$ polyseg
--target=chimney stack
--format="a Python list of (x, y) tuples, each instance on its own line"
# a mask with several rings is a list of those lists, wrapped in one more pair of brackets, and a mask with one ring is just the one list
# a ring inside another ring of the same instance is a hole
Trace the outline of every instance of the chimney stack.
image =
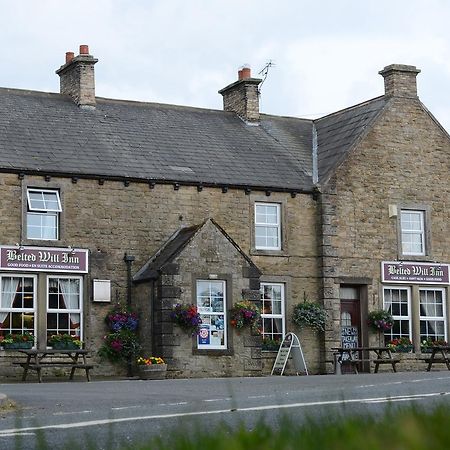
[(417, 89), (416, 78), (420, 70), (415, 67), (410, 65), (394, 64), (387, 66), (378, 73), (384, 77), (385, 95), (390, 96), (410, 98), (417, 98)]
[(87, 45), (80, 45), (80, 54), (74, 58), (74, 52), (66, 52), (66, 61), (64, 65), (59, 68), (56, 72), (60, 77), (60, 93), (64, 95), (69, 95), (78, 106), (85, 107), (95, 107), (95, 86), (94, 65), (98, 60), (89, 54), (89, 49)]
[(251, 77), (251, 69), (247, 66), (243, 66), (238, 72), (238, 80), (219, 91), (219, 92), (223, 97), (224, 110), (234, 112), (247, 123), (252, 124), (257, 124), (260, 116), (259, 109), (259, 92), (258, 87), (262, 80), (260, 79)]

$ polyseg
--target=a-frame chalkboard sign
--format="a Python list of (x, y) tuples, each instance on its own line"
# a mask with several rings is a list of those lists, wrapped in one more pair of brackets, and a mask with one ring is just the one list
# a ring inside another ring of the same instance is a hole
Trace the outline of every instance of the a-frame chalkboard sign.
[(287, 333), (284, 338), (281, 344), (274, 364), (272, 370), (271, 375), (283, 375), (289, 356), (292, 355), (292, 359), (297, 375), (304, 373), (308, 375), (306, 364), (298, 337), (293, 333)]

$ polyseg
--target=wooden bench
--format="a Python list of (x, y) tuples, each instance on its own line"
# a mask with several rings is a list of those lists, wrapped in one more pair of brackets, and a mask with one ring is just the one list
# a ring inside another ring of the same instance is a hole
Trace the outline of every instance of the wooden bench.
[(436, 346), (431, 348), (431, 352), (430, 357), (426, 358), (418, 358), (428, 364), (426, 371), (431, 371), (432, 366), (435, 364), (445, 364), (450, 371), (450, 361), (448, 355), (450, 351), (450, 346)]
[[(94, 368), (94, 365), (87, 363), (86, 358), (89, 352), (83, 349), (59, 350), (52, 350), (52, 349), (41, 351), (34, 349), (30, 350), (19, 350), (27, 355), (26, 361), (13, 362), (13, 364), (21, 366), (24, 370), (22, 378), (22, 381), (26, 381), (27, 375), (29, 370), (33, 370), (37, 372), (38, 380), (40, 384), (42, 381), (42, 369), (61, 367), (71, 369), (69, 380), (73, 380), (76, 368), (85, 370), (87, 381), (90, 381), (90, 370)], [(57, 356), (58, 360), (45, 360), (45, 358), (52, 357)], [(81, 357), (80, 361), (78, 358)]]
[[(396, 366), (401, 360), (393, 357), (389, 347), (367, 347), (345, 348), (338, 347), (340, 348), (333, 348), (335, 357), (335, 363), (337, 364), (351, 366), (355, 374), (359, 374), (358, 366), (362, 363), (374, 363), (374, 373), (378, 373), (379, 366), (383, 364), (390, 364), (392, 368), (393, 372), (397, 372)], [(370, 358), (363, 357), (359, 358), (360, 355), (369, 354), (371, 352), (376, 354), (376, 358)], [(356, 353), (359, 357), (354, 357)], [(341, 372), (336, 370), (336, 373)]]

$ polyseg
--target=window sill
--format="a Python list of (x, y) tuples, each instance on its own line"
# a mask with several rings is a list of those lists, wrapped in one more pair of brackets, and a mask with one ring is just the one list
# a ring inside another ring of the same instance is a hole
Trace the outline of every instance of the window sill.
[(231, 349), (222, 349), (224, 350), (218, 349), (210, 349), (212, 350), (194, 348), (193, 351), (193, 355), (206, 356), (233, 356), (234, 354), (233, 350)]
[(407, 255), (401, 254), (398, 258), (402, 261), (415, 261), (430, 262), (434, 262), (431, 256), (432, 255)]
[(250, 255), (255, 256), (267, 256), (284, 257), (289, 256), (288, 252), (285, 250), (267, 250), (251, 248)]

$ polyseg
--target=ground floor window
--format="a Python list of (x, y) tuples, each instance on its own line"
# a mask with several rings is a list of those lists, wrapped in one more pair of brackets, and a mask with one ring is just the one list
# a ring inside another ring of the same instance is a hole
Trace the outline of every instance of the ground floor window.
[(411, 339), (411, 310), (410, 291), (409, 287), (384, 287), (383, 292), (384, 309), (390, 312), (394, 319), (394, 325), (391, 330), (385, 332), (385, 343), (388, 344), (393, 339), (398, 339), (403, 337)]
[(81, 334), (82, 306), (81, 283), (81, 278), (77, 277), (48, 277), (48, 282), (47, 291), (48, 295), (47, 312), (47, 338), (55, 334), (68, 334), (82, 338)]
[(428, 288), (421, 288), (419, 291), (420, 317), (420, 338), (421, 342), (428, 339), (434, 340), (446, 340), (446, 323), (445, 316), (446, 312), (445, 303), (445, 290), (441, 288), (430, 289)]
[(15, 276), (1, 275), (0, 278), (1, 285), (0, 290), (0, 336), (4, 336), (7, 334), (22, 334), (26, 332), (35, 335), (35, 329), (36, 323), (35, 319), (36, 309), (36, 276), (14, 275)]
[(196, 284), (196, 294), (197, 308), (202, 320), (202, 322), (197, 340), (197, 345), (199, 349), (227, 349), (227, 331), (226, 326), (227, 322), (226, 313), (226, 282), (221, 280), (198, 280)]
[[(48, 275), (42, 273), (38, 275), (0, 274), (0, 335), (31, 333), (35, 338), (35, 344), (39, 338), (48, 340), (49, 337), (55, 334), (69, 334), (82, 340), (83, 295), (83, 277)], [(38, 288), (41, 284), (45, 284), (45, 290)], [(39, 324), (43, 324), (46, 329), (39, 329)], [(42, 299), (37, 293), (42, 293)]]
[(262, 331), (263, 341), (265, 344), (278, 343), (282, 340), (285, 334), (285, 285), (282, 283), (261, 283), (261, 290), (262, 312), (261, 316), (262, 320)]

